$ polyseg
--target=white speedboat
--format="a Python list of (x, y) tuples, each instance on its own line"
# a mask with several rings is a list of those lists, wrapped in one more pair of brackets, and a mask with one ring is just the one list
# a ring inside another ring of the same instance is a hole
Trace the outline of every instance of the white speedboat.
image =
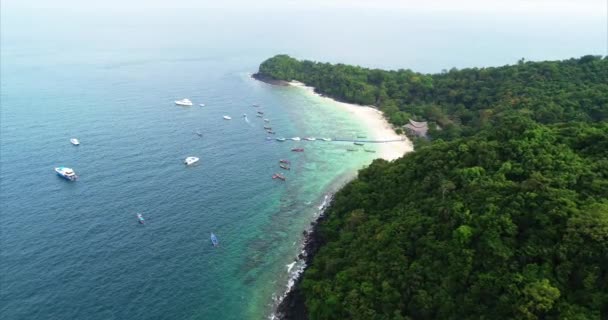
[(296, 141), (300, 141), (301, 140), (300, 137), (294, 137), (292, 138), (291, 139), (291, 140)]
[(71, 181), (75, 181), (78, 178), (73, 169), (65, 167), (56, 167), (55, 170), (56, 173), (60, 176), (66, 179)]
[(314, 141), (317, 139), (313, 137), (307, 137), (303, 139), (306, 139), (304, 140), (310, 141)]
[(184, 106), (191, 106), (193, 105), (192, 101), (186, 98), (185, 98), (181, 100), (177, 100), (173, 102), (177, 105)]
[(78, 139), (76, 138), (71, 138), (70, 140), (71, 144), (76, 145), (74, 146), (78, 146), (80, 143)]
[(205, 105), (206, 104), (202, 103), (198, 105), (201, 107), (204, 107)]
[(321, 140), (326, 141), (331, 141), (331, 138), (321, 138)]
[(222, 117), (226, 120), (230, 120), (233, 118), (229, 117), (231, 116), (225, 115)]
[(184, 162), (187, 165), (192, 165), (200, 161), (198, 157), (190, 156), (185, 159)]
[(282, 142), (286, 141), (286, 138), (279, 137), (281, 138), (276, 138), (277, 141)]
[(263, 121), (266, 122), (270, 122), (270, 120), (266, 118), (264, 118)]

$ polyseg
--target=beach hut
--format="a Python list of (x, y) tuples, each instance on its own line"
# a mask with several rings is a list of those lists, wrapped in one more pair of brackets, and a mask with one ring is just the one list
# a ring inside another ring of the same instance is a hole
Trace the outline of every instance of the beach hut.
[(425, 120), (425, 122), (420, 122), (409, 119), (409, 123), (403, 126), (410, 134), (420, 137), (425, 137), (427, 136), (428, 128), (428, 124)]

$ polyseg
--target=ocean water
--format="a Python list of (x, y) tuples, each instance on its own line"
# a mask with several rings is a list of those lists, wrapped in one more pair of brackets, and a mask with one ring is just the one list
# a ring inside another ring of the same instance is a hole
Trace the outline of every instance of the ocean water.
[[(2, 8), (0, 76), (0, 203), (1, 207), (0, 310), (3, 319), (263, 319), (272, 312), (273, 297), (283, 292), (290, 275), (286, 268), (298, 253), (302, 232), (314, 218), (325, 195), (340, 186), (373, 160), (375, 154), (347, 151), (348, 143), (269, 141), (251, 104), (258, 103), (278, 136), (346, 137), (369, 133), (355, 118), (298, 88), (269, 86), (249, 78), (262, 60), (277, 53), (382, 67), (437, 71), (445, 67), (512, 63), (523, 55), (535, 58), (565, 58), (605, 50), (599, 40), (606, 32), (594, 28), (599, 21), (587, 21), (565, 34), (572, 45), (554, 41), (561, 30), (553, 30), (549, 18), (537, 21), (540, 31), (531, 34), (514, 21), (499, 20), (499, 30), (510, 30), (507, 36), (480, 30), (487, 16), (463, 26), (457, 18), (398, 15), (365, 11), (336, 14), (312, 10), (297, 13), (285, 11), (199, 9), (179, 10), (95, 10), (83, 8)], [(80, 178), (76, 183), (57, 178), (52, 168), (62, 165), (74, 168)], [(281, 170), (276, 161), (285, 158), (293, 161), (286, 182), (272, 180), (270, 175)], [(440, 40), (456, 24), (461, 32), (447, 43)], [(193, 107), (176, 107), (172, 101), (186, 97), (194, 101)], [(182, 160), (190, 155), (202, 158), (197, 166), (185, 167)], [(220, 248), (210, 247), (210, 231), (220, 237)], [(147, 224), (138, 225), (135, 213), (142, 212)], [(82, 145), (75, 147), (68, 142), (71, 137), (79, 138)], [(305, 153), (292, 153), (291, 147), (304, 146)], [(447, 57), (445, 49), (460, 54)], [(233, 120), (223, 120), (222, 115), (231, 115)]]

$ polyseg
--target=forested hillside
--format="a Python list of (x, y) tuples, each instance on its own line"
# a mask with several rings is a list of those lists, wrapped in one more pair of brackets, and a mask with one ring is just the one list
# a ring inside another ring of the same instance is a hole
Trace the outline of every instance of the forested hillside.
[(316, 88), (321, 93), (344, 101), (378, 105), (395, 125), (402, 125), (408, 118), (435, 121), (442, 129), (431, 131), (431, 142), (418, 145), (415, 152), (393, 162), (377, 160), (337, 194), (315, 237), (322, 244), (298, 287), (304, 297), (309, 319), (608, 319), (608, 59), (592, 56), (555, 62), (521, 62), (516, 65), (494, 68), (452, 70), (440, 74), (426, 75), (407, 70), (385, 71), (296, 60), (280, 54), (260, 65), (260, 74), (278, 80), (298, 80)]
[(318, 92), (343, 101), (366, 105), (376, 105), (383, 111), (390, 122), (397, 126), (407, 123), (408, 119), (431, 121), (443, 130), (437, 131), (435, 126), (431, 126), (431, 135), (437, 138), (450, 139), (473, 134), (490, 123), (493, 117), (509, 110), (517, 110), (544, 124), (572, 121), (596, 122), (608, 120), (608, 58), (591, 56), (561, 61), (529, 62), (519, 61), (517, 65), (488, 68), (454, 69), (438, 74), (422, 74), (407, 70), (388, 71), (338, 64), (319, 63), (305, 60), (299, 61), (286, 55), (278, 55), (260, 64), (259, 74), (278, 80), (297, 80), (314, 87)]

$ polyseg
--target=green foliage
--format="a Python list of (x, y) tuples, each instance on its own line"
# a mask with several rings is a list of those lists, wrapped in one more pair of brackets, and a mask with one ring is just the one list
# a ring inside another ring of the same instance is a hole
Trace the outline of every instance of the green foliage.
[[(598, 319), (608, 311), (608, 190), (608, 170), (598, 169), (597, 160), (574, 140), (561, 136), (567, 125), (549, 127), (537, 124), (522, 116), (506, 116), (493, 122), (494, 130), (484, 130), (471, 137), (447, 142), (437, 141), (391, 163), (379, 160), (359, 173), (359, 177), (338, 193), (321, 228), (320, 236), (325, 243), (305, 273), (302, 285), (311, 319), (491, 319)], [(570, 128), (593, 132), (596, 143), (608, 143), (608, 129), (605, 125), (590, 126), (574, 123)]]
[(591, 56), (555, 62), (523, 62), (506, 67), (456, 70), (430, 76), (406, 70), (386, 71), (302, 61), (283, 55), (266, 60), (259, 69), (261, 73), (279, 79), (301, 81), (330, 96), (346, 101), (379, 106), (394, 125), (401, 125), (410, 118), (431, 120), (430, 132), (434, 139), (417, 141), (417, 151), (393, 162), (376, 160), (338, 193), (320, 226), (319, 236), (323, 245), (304, 274), (301, 286), (311, 319), (608, 319), (608, 59)]
[(299, 61), (286, 55), (278, 55), (260, 64), (259, 73), (274, 79), (300, 81), (314, 87), (316, 91), (339, 100), (365, 105), (377, 105), (393, 125), (402, 126), (411, 118), (433, 122), (443, 129), (431, 132), (435, 138), (452, 139), (473, 134), (487, 125), (492, 118), (505, 112), (515, 110), (540, 123), (548, 124), (571, 121), (608, 121), (608, 59), (594, 56), (589, 56), (561, 61), (529, 62), (520, 61), (517, 65), (488, 68), (455, 69), (439, 74), (422, 74), (407, 70), (386, 71), (338, 64), (319, 63), (305, 60)]

